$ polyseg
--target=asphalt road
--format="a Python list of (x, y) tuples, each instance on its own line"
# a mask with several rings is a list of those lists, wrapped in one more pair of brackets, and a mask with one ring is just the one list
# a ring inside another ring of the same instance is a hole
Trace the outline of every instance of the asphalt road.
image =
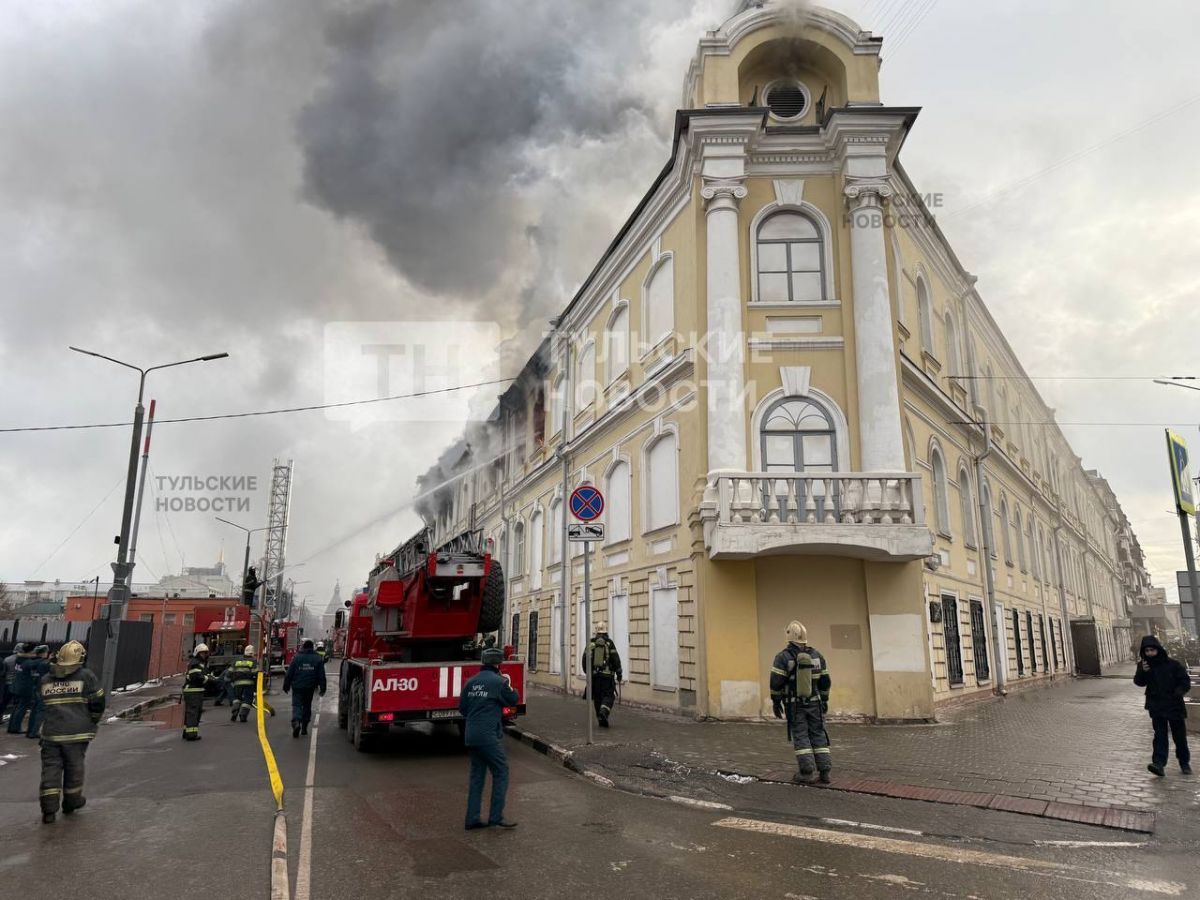
[[(563, 898), (598, 894), (657, 898), (805, 898), (870, 900), (911, 894), (955, 898), (1064, 898), (1194, 896), (1200, 884), (1194, 844), (1143, 842), (1138, 836), (981, 811), (954, 810), (927, 804), (758, 785), (732, 786), (718, 799), (737, 809), (695, 808), (614, 791), (584, 780), (522, 745), (508, 743), (512, 774), (508, 814), (521, 824), (514, 830), (463, 831), (466, 758), (454, 729), (397, 730), (375, 753), (358, 754), (335, 725), (333, 684), (317, 729), (312, 793), (305, 796), (310, 740), (290, 738), (285, 697), (275, 698), (281, 714), (268, 725), (287, 791), (290, 878), (297, 899), (518, 896), (525, 898)], [(89, 753), (88, 807), (72, 818), (41, 826), (36, 805), (38, 770), (35, 741), (0, 735), (0, 883), (43, 886), (62, 878), (80, 900), (119, 898), (268, 898), (273, 803), (252, 725), (231, 725), (223, 708), (207, 710), (198, 745), (180, 741), (176, 706), (149, 722), (106, 725)], [(1035, 841), (1100, 842), (1100, 846), (1049, 846)]]

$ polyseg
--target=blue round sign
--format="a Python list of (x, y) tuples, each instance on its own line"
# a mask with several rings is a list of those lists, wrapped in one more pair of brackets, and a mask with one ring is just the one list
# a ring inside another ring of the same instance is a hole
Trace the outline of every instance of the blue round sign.
[(604, 500), (600, 491), (592, 486), (585, 485), (578, 488), (570, 495), (569, 504), (572, 515), (580, 521), (589, 522), (594, 520), (600, 516), (604, 509)]

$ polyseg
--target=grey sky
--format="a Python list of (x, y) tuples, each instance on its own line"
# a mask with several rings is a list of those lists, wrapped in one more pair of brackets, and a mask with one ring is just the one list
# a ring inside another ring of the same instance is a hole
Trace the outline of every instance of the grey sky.
[[(326, 390), (322, 340), (329, 323), (463, 317), (534, 329), (563, 304), (666, 159), (672, 116), (695, 41), (727, 11), (728, 0), (596, 3), (504, 0), (390, 4), (294, 2), (131, 3), (0, 3), (0, 400), (1, 425), (121, 421), (129, 415), (136, 383), (121, 369), (65, 351), (71, 343), (150, 363), (226, 349), (232, 360), (151, 375), (162, 416), (201, 415), (321, 402)], [(945, 196), (937, 217), (1032, 375), (1198, 374), (1189, 345), (1199, 305), (1200, 181), (1191, 153), (1200, 137), (1200, 103), (1182, 107), (1145, 128), (1031, 180), (1029, 176), (1200, 95), (1193, 65), (1172, 35), (1191, 34), (1199, 15), (1189, 3), (940, 2), (918, 23), (919, 3), (834, 3), (871, 29), (900, 15), (884, 36), (883, 99), (924, 107), (902, 157), (921, 190)], [(290, 560), (307, 562), (300, 592), (323, 604), (336, 578), (352, 583), (416, 522), (405, 508), (417, 474), (434, 460), (455, 426), (346, 422), (304, 415), (165, 426), (154, 433), (155, 474), (267, 474), (274, 456), (297, 459)], [(33, 571), (120, 479), (129, 442), (126, 430), (0, 435), (0, 580), (106, 575), (119, 515), (119, 487), (53, 558)], [(1066, 431), (1085, 463), (1109, 477), (1148, 552), (1157, 583), (1169, 586), (1181, 558), (1177, 524), (1171, 516), (1161, 428), (1078, 426)], [(1142, 382), (1040, 381), (1062, 422), (1175, 422), (1200, 447), (1200, 397)], [(156, 516), (147, 505), (137, 579), (213, 559), (224, 537), (227, 559), (240, 563), (240, 538), (201, 513)], [(245, 524), (265, 523), (265, 497), (258, 497)], [(1022, 188), (979, 204), (998, 190), (1024, 180)]]

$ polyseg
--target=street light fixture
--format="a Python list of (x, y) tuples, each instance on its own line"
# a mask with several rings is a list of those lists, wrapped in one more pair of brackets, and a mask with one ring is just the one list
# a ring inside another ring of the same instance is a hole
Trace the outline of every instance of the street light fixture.
[(198, 362), (206, 362), (229, 357), (227, 353), (213, 354), (144, 368), (86, 349), (70, 346), (70, 350), (105, 360), (139, 373), (139, 388), (133, 423), (133, 430), (120, 532), (116, 539), (118, 547), (116, 561), (111, 564), (114, 577), (108, 596), (107, 632), (101, 682), (103, 688), (110, 693), (113, 687), (120, 623), (126, 615), (129, 595), (129, 585), (133, 566), (128, 560), (130, 528), (133, 511), (135, 486), (137, 481), (138, 455), (144, 413), (143, 402), (146, 376), (152, 371)]
[(243, 590), (246, 581), (250, 552), (250, 536), (254, 533), (269, 530), (269, 526), (251, 529), (230, 521), (218, 516), (214, 516), (215, 520), (239, 529), (245, 532), (246, 536), (246, 542), (243, 568), (239, 591)]

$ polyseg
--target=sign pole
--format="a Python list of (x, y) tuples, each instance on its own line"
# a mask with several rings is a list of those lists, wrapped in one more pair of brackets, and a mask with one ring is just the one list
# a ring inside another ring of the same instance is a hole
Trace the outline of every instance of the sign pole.
[(1189, 457), (1184, 439), (1167, 429), (1166, 435), (1171, 466), (1174, 498), (1179, 517), (1189, 580), (1189, 590), (1192, 602), (1193, 613), (1200, 609), (1200, 585), (1197, 584), (1195, 562), (1188, 518), (1189, 514), (1195, 514), (1197, 510), (1189, 468)]
[(587, 742), (590, 746), (593, 742), (593, 703), (592, 654), (586, 641), (590, 641), (592, 632), (591, 621), (590, 582), (590, 549), (591, 541), (585, 541), (583, 548), (583, 588), (584, 624), (586, 637), (585, 642), (585, 713), (587, 717)]

